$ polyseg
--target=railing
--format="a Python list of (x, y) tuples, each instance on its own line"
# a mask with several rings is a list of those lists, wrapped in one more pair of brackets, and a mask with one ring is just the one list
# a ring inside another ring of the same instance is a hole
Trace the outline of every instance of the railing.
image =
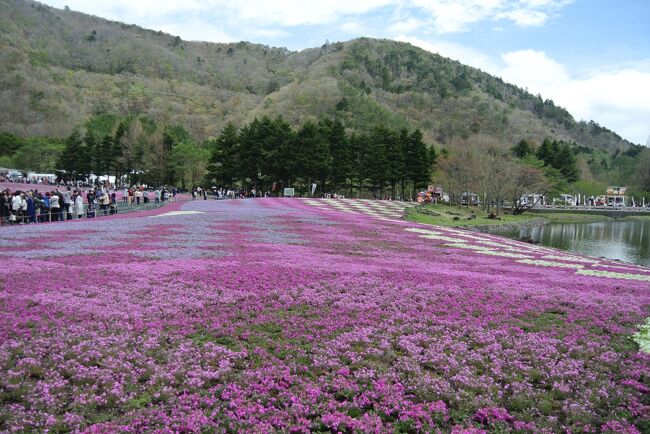
[[(93, 204), (93, 208), (89, 209), (88, 205), (84, 205), (84, 213), (80, 216), (75, 212), (71, 211), (67, 211), (62, 207), (59, 212), (55, 213), (49, 210), (45, 213), (36, 213), (34, 217), (34, 223), (60, 222), (92, 218), (150, 210), (158, 209), (176, 200), (169, 200), (159, 202), (151, 201), (139, 204), (134, 203), (132, 204), (117, 203), (112, 210), (109, 204), (106, 209), (101, 209), (100, 206)], [(26, 224), (31, 223), (31, 217), (24, 213), (16, 216), (14, 221), (9, 217), (5, 218), (3, 223), (18, 224)]]
[(625, 212), (633, 212), (650, 213), (650, 207), (612, 206), (607, 206), (603, 205), (599, 206), (583, 205), (554, 205), (551, 204), (547, 205), (537, 205), (530, 209), (534, 210), (537, 209), (560, 210), (594, 211), (610, 211), (614, 212), (618, 211)]

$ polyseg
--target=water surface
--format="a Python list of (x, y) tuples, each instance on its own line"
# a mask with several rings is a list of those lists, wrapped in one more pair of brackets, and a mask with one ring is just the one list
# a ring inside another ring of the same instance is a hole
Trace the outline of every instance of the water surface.
[(544, 245), (584, 255), (618, 260), (650, 267), (650, 221), (608, 221), (606, 222), (580, 223), (552, 223), (536, 227), (507, 230), (490, 231), (515, 239), (530, 238)]

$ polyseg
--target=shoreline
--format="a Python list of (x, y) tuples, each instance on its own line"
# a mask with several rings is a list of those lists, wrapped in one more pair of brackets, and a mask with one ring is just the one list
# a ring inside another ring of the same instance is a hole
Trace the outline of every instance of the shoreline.
[(527, 221), (517, 222), (512, 222), (466, 226), (458, 226), (458, 228), (464, 229), (475, 232), (488, 233), (496, 235), (501, 235), (497, 232), (515, 229), (529, 228), (548, 224), (552, 222), (545, 218), (541, 217), (539, 218), (535, 218)]

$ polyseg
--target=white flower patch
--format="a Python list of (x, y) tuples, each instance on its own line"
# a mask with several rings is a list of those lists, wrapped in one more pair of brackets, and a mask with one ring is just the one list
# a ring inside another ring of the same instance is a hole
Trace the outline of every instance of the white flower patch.
[(426, 234), (424, 235), (420, 235), (419, 237), (421, 238), (438, 240), (451, 242), (452, 243), (458, 243), (459, 240), (454, 238), (443, 236), (445, 235), (433, 234)]
[(650, 269), (645, 268), (641, 267), (636, 267), (632, 266), (629, 264), (622, 265), (602, 264), (597, 265), (600, 267), (611, 268), (615, 268), (624, 270), (633, 271), (645, 272), (650, 273)]
[(507, 252), (494, 250), (480, 249), (482, 250), (477, 250), (477, 253), (487, 255), (505, 257), (520, 259), (524, 259), (524, 258), (528, 259), (533, 258), (533, 256), (525, 255), (526, 254)]
[(200, 211), (193, 211), (189, 210), (185, 211), (178, 210), (180, 211), (172, 211), (156, 215), (150, 216), (148, 217), (152, 218), (163, 217), (174, 216), (185, 215), (202, 214), (206, 212)]
[(650, 353), (650, 318), (648, 318), (644, 324), (639, 327), (639, 331), (633, 335), (633, 339), (639, 346), (641, 351), (648, 353)]
[(573, 256), (565, 255), (546, 255), (542, 257), (543, 259), (560, 260), (571, 262), (586, 263), (584, 264), (598, 265), (600, 261), (592, 259)]
[(484, 250), (486, 251), (490, 249), (488, 249), (483, 247), (467, 244), (460, 242), (457, 241), (459, 240), (454, 240), (454, 242), (452, 242), (445, 244), (445, 246), (464, 249), (475, 251)]
[(429, 229), (418, 228), (414, 228), (410, 227), (412, 228), (406, 228), (405, 230), (409, 232), (424, 234), (437, 234), (440, 232), (433, 231)]
[(588, 269), (581, 270), (577, 270), (577, 274), (588, 276), (609, 278), (618, 279), (635, 280), (642, 281), (646, 281), (650, 282), (650, 275), (644, 275), (628, 273), (621, 273), (602, 270)]
[(473, 241), (479, 244), (500, 248), (504, 248), (502, 249), (517, 251), (522, 249), (517, 249), (514, 247), (522, 247), (520, 246), (513, 246), (503, 243), (501, 243), (493, 241), (486, 240), (482, 240), (478, 239), (480, 240), (475, 240)]
[(476, 253), (485, 255), (494, 256), (506, 257), (520, 259), (525, 259), (534, 258), (531, 256), (519, 253), (507, 252), (491, 249), (485, 248), (485, 247), (468, 244), (466, 244), (455, 242), (457, 243), (449, 243), (444, 245), (446, 246), (465, 249), (470, 250)]
[(569, 268), (576, 269), (580, 269), (584, 268), (584, 265), (578, 264), (565, 263), (549, 261), (541, 260), (526, 259), (522, 259), (517, 261), (517, 262), (525, 264), (542, 266), (546, 267)]

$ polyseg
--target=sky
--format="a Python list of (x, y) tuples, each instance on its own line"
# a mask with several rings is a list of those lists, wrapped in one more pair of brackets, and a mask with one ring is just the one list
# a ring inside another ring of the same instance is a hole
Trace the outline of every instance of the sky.
[(363, 36), (403, 41), (481, 69), (563, 106), (578, 120), (593, 120), (634, 143), (650, 146), (650, 0), (309, 0), (43, 0), (46, 4), (61, 8), (68, 6), (74, 10), (180, 36), (184, 39), (218, 42), (247, 41), (296, 50), (320, 46), (326, 42), (344, 41)]

